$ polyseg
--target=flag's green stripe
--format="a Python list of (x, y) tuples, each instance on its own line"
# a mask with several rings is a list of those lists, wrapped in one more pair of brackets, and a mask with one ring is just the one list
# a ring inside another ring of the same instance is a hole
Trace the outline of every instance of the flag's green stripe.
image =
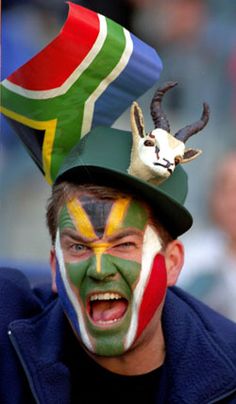
[(24, 96), (17, 94), (12, 91), (1, 85), (2, 102), (2, 106), (8, 109), (26, 117), (30, 119), (37, 120), (48, 120), (56, 118), (56, 113), (58, 110), (57, 105), (57, 101), (62, 97), (57, 97), (54, 99), (42, 100), (38, 100), (30, 99)]
[(80, 77), (65, 94), (51, 99), (39, 100), (32, 99), (16, 94), (2, 86), (2, 105), (5, 107), (31, 119), (38, 120), (48, 120), (58, 118), (58, 122), (54, 144), (51, 166), (51, 171), (52, 177), (54, 180), (62, 160), (80, 136), (85, 100), (92, 94), (103, 79), (115, 68), (121, 57), (125, 47), (125, 38), (123, 28), (117, 24), (107, 19), (107, 37), (101, 50), (94, 60), (83, 73)]
[[(103, 79), (105, 79), (115, 67), (119, 61), (125, 48), (126, 43), (123, 28), (120, 26), (107, 19), (107, 37), (100, 52), (90, 65), (70, 89), (68, 93), (69, 97), (66, 98), (67, 106), (65, 102), (63, 121), (58, 122), (58, 131), (54, 143), (54, 150), (61, 149), (62, 136), (66, 135), (63, 132), (65, 127), (69, 133), (69, 128), (72, 128), (70, 138), (68, 133), (66, 132), (67, 140), (71, 147), (75, 144), (74, 137), (81, 133), (82, 122), (84, 110), (84, 105), (89, 96), (94, 92)], [(61, 162), (58, 158), (58, 154), (57, 152), (52, 155), (51, 171), (52, 177), (55, 177), (59, 166)], [(71, 111), (71, 105), (75, 105), (73, 113)], [(70, 117), (70, 122), (68, 122), (68, 114), (71, 113)], [(79, 100), (80, 107), (75, 107)], [(113, 44), (115, 40), (117, 44)], [(65, 125), (67, 121), (69, 125)]]

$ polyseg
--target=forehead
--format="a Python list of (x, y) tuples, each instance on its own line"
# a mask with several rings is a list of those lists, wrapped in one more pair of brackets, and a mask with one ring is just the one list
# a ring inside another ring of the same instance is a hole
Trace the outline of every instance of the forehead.
[(61, 229), (67, 227), (73, 228), (90, 239), (96, 236), (102, 236), (105, 231), (107, 236), (110, 236), (120, 229), (130, 227), (143, 230), (148, 220), (148, 211), (144, 204), (131, 197), (118, 198), (113, 200), (109, 199), (100, 199), (90, 195), (81, 195), (66, 202), (59, 215), (59, 226)]

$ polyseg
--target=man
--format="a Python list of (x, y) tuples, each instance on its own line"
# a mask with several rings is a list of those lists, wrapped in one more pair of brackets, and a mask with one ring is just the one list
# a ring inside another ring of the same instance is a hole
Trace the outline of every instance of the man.
[(174, 286), (183, 265), (184, 247), (177, 237), (191, 226), (191, 217), (183, 206), (187, 183), (186, 175), (180, 166), (176, 168), (172, 176), (161, 185), (155, 186), (126, 173), (130, 162), (131, 133), (109, 128), (96, 128), (85, 137), (72, 152), (61, 168), (54, 185), (47, 213), (48, 224), (52, 240), (51, 259), (53, 294), (46, 287), (32, 291), (23, 275), (9, 270), (2, 273), (1, 337), (3, 342), (1, 381), (2, 402), (11, 403), (18, 402), (61, 403), (80, 402), (129, 402), (131, 398), (139, 402), (158, 403), (234, 403), (236, 398), (236, 326)]
[[(81, 65), (73, 65), (72, 74), (60, 87), (56, 79), (53, 88), (48, 74), (53, 71), (44, 68), (42, 76), (45, 86), (27, 82), (30, 73), (39, 78), (41, 65), (32, 59), (33, 70), (27, 65), (3, 83), (3, 113), (18, 124), (17, 128), (35, 161), (49, 182), (53, 182), (52, 194), (47, 211), (47, 219), (52, 242), (50, 261), (52, 273), (52, 284), (31, 290), (26, 278), (16, 270), (1, 269), (1, 296), (0, 314), (1, 362), (0, 395), (2, 403), (111, 403), (147, 402), (152, 403), (234, 403), (236, 395), (236, 328), (234, 324), (209, 309), (174, 286), (183, 265), (184, 249), (178, 237), (189, 229), (192, 223), (191, 215), (183, 206), (187, 191), (187, 177), (179, 163), (188, 161), (200, 154), (199, 150), (185, 149), (185, 140), (203, 128), (208, 120), (208, 107), (205, 103), (200, 121), (182, 129), (173, 136), (161, 107), (161, 99), (164, 93), (177, 83), (168, 83), (158, 90), (151, 104), (155, 129), (146, 135), (141, 109), (135, 102), (131, 109), (132, 133), (109, 128), (117, 110), (138, 97), (133, 93), (126, 100), (127, 83), (134, 89), (150, 74), (150, 65), (155, 74), (149, 84), (157, 79), (160, 69), (159, 59), (145, 47), (133, 54), (138, 41), (107, 20), (105, 25), (113, 31), (116, 47), (120, 44), (117, 33), (124, 39), (121, 54), (113, 54), (123, 75), (123, 82), (111, 63), (102, 84), (96, 82), (96, 89), (91, 88), (87, 99), (83, 98)], [(71, 44), (71, 33), (81, 36), (75, 26), (79, 14), (80, 24), (98, 23), (104, 28), (104, 19), (71, 5), (72, 13), (68, 23)], [(55, 52), (62, 58), (57, 40), (39, 55), (48, 63), (47, 50)], [(113, 114), (108, 123), (98, 126), (105, 117), (100, 108), (105, 105)], [(85, 66), (97, 78), (97, 46), (93, 46), (95, 66)], [(129, 74), (129, 67), (138, 68), (146, 66), (148, 72)], [(68, 30), (60, 32), (64, 50), (68, 48), (64, 35)], [(106, 56), (111, 54), (102, 35)], [(76, 38), (74, 49), (83, 51)], [(128, 64), (118, 64), (123, 54)], [(152, 63), (140, 62), (140, 54)], [(102, 52), (101, 62), (107, 61)], [(28, 128), (24, 133), (23, 124)], [(94, 81), (91, 77), (86, 83)]]

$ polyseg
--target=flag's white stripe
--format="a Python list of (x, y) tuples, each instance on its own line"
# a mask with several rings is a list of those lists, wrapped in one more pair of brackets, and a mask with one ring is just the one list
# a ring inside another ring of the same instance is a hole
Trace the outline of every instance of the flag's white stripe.
[(131, 308), (131, 313), (132, 313), (130, 326), (125, 340), (125, 349), (127, 349), (131, 346), (134, 341), (136, 335), (138, 324), (138, 318), (140, 307), (145, 289), (147, 283), (149, 278), (152, 267), (153, 261), (156, 255), (161, 249), (161, 243), (160, 239), (157, 234), (150, 226), (147, 226), (144, 236), (143, 247), (141, 272), (139, 281), (134, 291), (132, 307)]
[(81, 75), (88, 67), (91, 64), (98, 54), (103, 46), (104, 43), (107, 36), (107, 25), (105, 17), (99, 14), (98, 15), (100, 22), (100, 28), (98, 36), (93, 46), (87, 55), (80, 64), (66, 80), (61, 86), (50, 90), (46, 90), (36, 91), (28, 90), (20, 86), (13, 83), (6, 79), (2, 81), (2, 85), (6, 88), (20, 95), (33, 99), (47, 99), (56, 97), (66, 93), (69, 88), (75, 83)]
[(68, 297), (76, 313), (81, 333), (81, 336), (83, 339), (84, 344), (86, 345), (88, 349), (92, 351), (93, 349), (90, 341), (88, 335), (85, 325), (81, 309), (77, 299), (70, 286), (67, 278), (63, 254), (60, 243), (60, 239), (59, 230), (57, 232), (55, 245), (56, 255), (59, 264), (59, 268), (67, 294)]
[(101, 81), (99, 85), (86, 101), (85, 104), (83, 120), (81, 134), (82, 137), (91, 129), (94, 111), (95, 103), (96, 101), (107, 88), (110, 84), (112, 82), (117, 78), (127, 65), (132, 54), (133, 50), (133, 42), (131, 38), (130, 33), (125, 29), (123, 29), (125, 36), (126, 41), (126, 45), (122, 55), (118, 63), (115, 67), (103, 81)]

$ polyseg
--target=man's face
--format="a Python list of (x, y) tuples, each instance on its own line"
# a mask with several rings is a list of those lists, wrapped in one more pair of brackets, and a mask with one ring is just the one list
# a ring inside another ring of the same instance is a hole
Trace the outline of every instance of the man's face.
[(160, 253), (161, 243), (158, 234), (151, 224), (148, 212), (145, 206), (131, 198), (121, 198), (114, 201), (108, 200), (99, 200), (86, 194), (67, 202), (60, 212), (56, 243), (57, 270), (56, 275), (57, 289), (65, 311), (76, 333), (90, 351), (103, 356), (113, 356), (120, 355), (129, 349), (147, 326), (163, 299), (166, 291), (166, 273), (164, 259)]

